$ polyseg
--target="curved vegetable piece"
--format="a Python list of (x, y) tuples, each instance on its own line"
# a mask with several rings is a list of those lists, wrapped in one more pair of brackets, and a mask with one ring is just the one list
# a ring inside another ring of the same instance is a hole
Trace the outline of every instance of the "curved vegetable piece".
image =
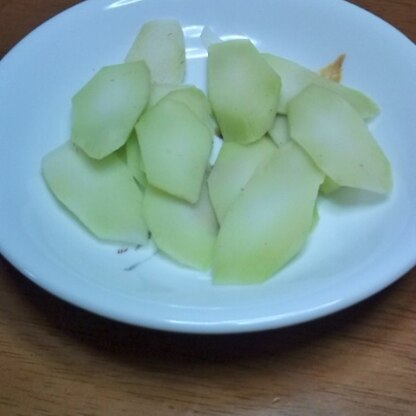
[(90, 159), (71, 143), (67, 142), (45, 156), (42, 161), (42, 174), (51, 191), (59, 201), (81, 221), (89, 230), (99, 238), (118, 242), (136, 244), (145, 244), (148, 238), (148, 230), (141, 213), (142, 207), (142, 194), (122, 160), (114, 154), (100, 161)]
[(279, 105), (278, 112), (286, 115), (288, 102), (305, 88), (312, 84), (321, 86), (330, 89), (340, 95), (345, 99), (353, 106), (363, 119), (368, 119), (376, 116), (379, 112), (379, 107), (368, 97), (359, 91), (342, 85), (334, 81), (329, 80), (310, 70), (286, 59), (266, 53), (262, 55), (265, 59), (281, 78), (282, 82), (282, 87)]
[(201, 196), (196, 204), (191, 204), (167, 194), (151, 186), (146, 189), (144, 200), (144, 214), (153, 238), (158, 248), (165, 253), (180, 263), (202, 270), (208, 270), (211, 264), (213, 249), (218, 230), (218, 225), (208, 195), (206, 182), (201, 189)]
[(208, 96), (224, 140), (245, 144), (253, 142), (263, 137), (271, 127), (277, 111), (280, 91), (280, 78), (267, 63), (254, 46), (249, 40), (231, 40), (211, 45), (208, 50)]
[(182, 83), (185, 75), (185, 50), (184, 35), (179, 22), (172, 20), (156, 20), (147, 22), (143, 25), (128, 53), (126, 57), (126, 62), (130, 62), (144, 60), (148, 66), (150, 70), (152, 82), (157, 83), (177, 84)]
[(71, 140), (89, 156), (96, 159), (101, 159), (123, 146), (132, 131), (137, 120), (146, 106), (150, 92), (150, 78), (149, 71), (144, 62), (124, 64), (103, 67), (72, 99), (72, 121)]
[(189, 86), (188, 85), (176, 84), (161, 84), (153, 83), (151, 86), (150, 98), (149, 99), (148, 105), (148, 109), (152, 108), (155, 105), (163, 98), (171, 92), (180, 89), (188, 88)]
[(222, 222), (214, 252), (213, 268), (214, 284), (253, 284), (260, 283), (273, 275), (301, 250), (315, 222), (315, 205), (319, 187), (323, 179), (323, 175), (303, 150), (296, 143), (291, 142), (277, 150), (267, 163), (261, 167), (247, 184), (244, 191), (234, 201)]
[(144, 163), (147, 180), (154, 186), (166, 192), (192, 203), (198, 200), (202, 183), (207, 166), (213, 142), (213, 134), (194, 114), (186, 105), (165, 97), (155, 106), (146, 112), (140, 119), (136, 126), (136, 130)]
[(185, 88), (177, 89), (171, 92), (166, 96), (170, 99), (181, 103), (185, 105), (213, 132), (215, 131), (216, 124), (213, 118), (212, 110), (209, 102), (207, 97), (204, 92), (194, 86), (188, 86)]
[(288, 106), (288, 118), (291, 137), (303, 147), (321, 170), (340, 186), (347, 186), (382, 193), (390, 192), (392, 185), (392, 178), (390, 164), (382, 150), (369, 131), (367, 126), (353, 107), (339, 95), (328, 89), (311, 84), (291, 101)]
[(266, 138), (262, 139), (252, 144), (246, 145), (230, 142), (223, 143), (214, 166), (211, 171), (208, 178), (208, 187), (210, 196), (218, 221), (221, 223), (231, 204), (244, 189), (246, 185), (260, 165), (266, 162), (277, 149), (270, 139)]

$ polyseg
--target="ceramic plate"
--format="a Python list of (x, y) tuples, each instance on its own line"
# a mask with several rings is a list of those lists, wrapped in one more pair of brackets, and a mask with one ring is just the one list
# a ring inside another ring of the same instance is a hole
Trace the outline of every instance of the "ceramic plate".
[[(414, 44), (392, 27), (374, 16), (344, 1), (324, 0), (259, 0), (255, 2), (239, 0), (90, 0), (75, 6), (45, 23), (20, 42), (0, 63), (0, 252), (32, 281), (57, 296), (90, 311), (116, 320), (158, 329), (199, 333), (222, 333), (251, 331), (282, 327), (314, 319), (342, 309), (369, 297), (392, 283), (414, 266), (416, 258), (416, 119), (414, 115), (416, 91), (416, 54)], [(40, 162), (43, 155), (68, 139), (71, 97), (101, 66), (122, 62), (142, 23), (154, 18), (176, 18), (183, 25), (187, 46), (187, 81), (205, 88), (206, 52), (199, 38), (203, 26), (208, 25), (224, 39), (247, 36), (262, 50), (281, 55), (314, 69), (320, 68), (341, 53), (347, 54), (343, 83), (362, 90), (380, 105), (383, 113), (369, 126), (392, 163), (394, 175), (394, 190), (388, 198), (344, 190), (319, 201), (320, 221), (302, 252), (288, 265), (265, 284), (247, 287), (217, 287), (212, 285), (209, 275), (182, 267), (155, 252), (153, 248), (129, 249), (100, 242), (93, 238), (58, 205), (48, 191), (40, 174)]]

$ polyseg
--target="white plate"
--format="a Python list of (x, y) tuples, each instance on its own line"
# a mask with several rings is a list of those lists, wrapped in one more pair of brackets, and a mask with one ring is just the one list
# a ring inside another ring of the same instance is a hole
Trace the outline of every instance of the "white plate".
[[(177, 0), (90, 0), (71, 8), (38, 28), (13, 49), (0, 63), (0, 252), (35, 283), (63, 299), (93, 312), (128, 323), (167, 330), (201, 333), (243, 332), (288, 326), (332, 313), (362, 300), (386, 287), (412, 268), (416, 261), (416, 119), (414, 115), (416, 91), (416, 56), (414, 44), (389, 25), (370, 14), (344, 1), (270, 0), (245, 1)], [(203, 25), (208, 25), (223, 37), (248, 36), (263, 50), (282, 55), (314, 68), (319, 68), (341, 53), (347, 53), (344, 82), (363, 91), (375, 99), (382, 108), (382, 113), (370, 126), (392, 163), (395, 184), (393, 193), (385, 199), (343, 190), (335, 198), (320, 200), (320, 221), (303, 252), (276, 276), (263, 285), (251, 287), (216, 287), (211, 285), (209, 276), (176, 265), (147, 248), (118, 253), (118, 247), (96, 241), (67, 215), (48, 192), (40, 174), (40, 160), (45, 153), (68, 139), (71, 96), (103, 65), (121, 62), (141, 24), (148, 20), (163, 17), (177, 18), (184, 27), (187, 42), (188, 80), (204, 88), (206, 54), (198, 38)]]

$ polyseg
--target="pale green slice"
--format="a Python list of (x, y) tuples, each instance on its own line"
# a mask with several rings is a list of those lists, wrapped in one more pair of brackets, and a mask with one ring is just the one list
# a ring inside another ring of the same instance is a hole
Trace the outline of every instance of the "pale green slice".
[(152, 83), (151, 88), (150, 96), (147, 109), (148, 108), (149, 109), (155, 105), (163, 98), (171, 92), (180, 89), (186, 88), (190, 87), (188, 85), (178, 84), (162, 84)]
[(364, 94), (359, 91), (330, 80), (298, 64), (284, 58), (265, 53), (263, 56), (265, 59), (281, 78), (282, 86), (278, 110), (282, 114), (287, 114), (287, 106), (289, 101), (300, 92), (309, 85), (313, 84), (328, 88), (340, 95), (350, 103), (358, 112), (363, 119), (368, 119), (376, 116), (379, 112), (379, 108), (376, 103)]
[(278, 114), (275, 118), (272, 128), (267, 132), (275, 144), (280, 147), (291, 140), (287, 118), (285, 115)]
[(170, 93), (166, 96), (173, 100), (181, 103), (187, 106), (208, 128), (214, 132), (216, 124), (213, 118), (213, 115), (211, 107), (207, 97), (203, 91), (199, 89), (194, 86), (186, 86), (185, 88), (177, 89), (170, 92)]
[(151, 186), (146, 189), (144, 200), (144, 214), (153, 238), (158, 248), (179, 263), (201, 270), (208, 270), (211, 265), (213, 249), (218, 231), (218, 225), (208, 195), (206, 183), (202, 186), (200, 199), (194, 205), (167, 194)]
[(118, 149), (126, 142), (138, 119), (147, 104), (150, 92), (150, 77), (148, 68), (144, 62), (124, 64), (103, 67), (72, 99), (72, 117), (71, 140), (89, 156), (96, 159), (101, 159)]
[(291, 137), (305, 149), (321, 170), (340, 186), (347, 186), (382, 193), (388, 193), (392, 186), (392, 177), (390, 165), (382, 150), (369, 131), (367, 126), (354, 108), (341, 96), (326, 88), (311, 85), (291, 100), (288, 106), (288, 118)]
[(57, 199), (70, 211), (98, 238), (121, 243), (144, 244), (148, 238), (148, 231), (142, 215), (142, 193), (123, 162), (115, 153), (102, 160), (94, 160), (89, 158), (71, 143), (67, 142), (46, 155), (42, 161), (42, 174), (48, 186)]
[(134, 130), (131, 135), (126, 144), (125, 150), (126, 154), (126, 163), (129, 170), (131, 174), (140, 185), (144, 188), (147, 186), (147, 182), (143, 160), (136, 133)]
[(172, 20), (155, 20), (147, 22), (143, 25), (128, 53), (126, 57), (126, 62), (144, 60), (148, 66), (150, 70), (152, 82), (168, 84), (177, 84), (182, 83), (185, 75), (185, 50), (184, 35), (179, 22)]
[(152, 108), (155, 105), (163, 98), (169, 96), (170, 99), (184, 104), (202, 121), (207, 125), (207, 127), (214, 131), (216, 126), (211, 107), (207, 97), (203, 91), (192, 85), (157, 84), (153, 84), (152, 86), (148, 109)]
[(323, 179), (323, 175), (308, 156), (299, 146), (292, 142), (278, 149), (268, 162), (259, 169), (233, 203), (222, 222), (214, 252), (213, 269), (214, 284), (258, 284), (269, 278), (281, 268), (299, 252), (304, 245), (315, 221), (315, 206), (319, 187)]
[(277, 111), (280, 91), (280, 78), (267, 63), (252, 43), (248, 40), (231, 40), (211, 45), (208, 50), (208, 96), (215, 116), (220, 128), (224, 140), (245, 144), (253, 142), (263, 137), (272, 126)]
[(207, 166), (213, 142), (213, 133), (194, 114), (186, 105), (165, 97), (155, 106), (146, 112), (141, 118), (136, 126), (136, 130), (143, 159), (148, 182), (166, 192), (192, 203), (198, 200), (203, 179)]
[(256, 142), (248, 145), (246, 145), (230, 142), (223, 143), (215, 163), (208, 177), (208, 185), (210, 197), (218, 220), (221, 223), (231, 204), (244, 189), (246, 185), (260, 165), (269, 159), (278, 148), (267, 138), (263, 138)]

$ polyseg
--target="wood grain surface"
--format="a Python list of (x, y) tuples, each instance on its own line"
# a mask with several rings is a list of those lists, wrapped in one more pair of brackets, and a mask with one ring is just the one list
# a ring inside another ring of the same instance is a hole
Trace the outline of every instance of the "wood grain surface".
[[(286, 329), (253, 334), (226, 336), (196, 336), (165, 333), (127, 326), (95, 316), (62, 302), (32, 284), (0, 256), (0, 416), (13, 415), (224, 415), (262, 416), (278, 415), (416, 415), (416, 268), (395, 284), (367, 301), (340, 313), (314, 322)], [(4, 54), (19, 40), (40, 23), (77, 2), (73, 0), (0, 0), (0, 56)], [(395, 26), (415, 42), (416, 36), (416, 0), (354, 0), (356, 4), (366, 8)]]

